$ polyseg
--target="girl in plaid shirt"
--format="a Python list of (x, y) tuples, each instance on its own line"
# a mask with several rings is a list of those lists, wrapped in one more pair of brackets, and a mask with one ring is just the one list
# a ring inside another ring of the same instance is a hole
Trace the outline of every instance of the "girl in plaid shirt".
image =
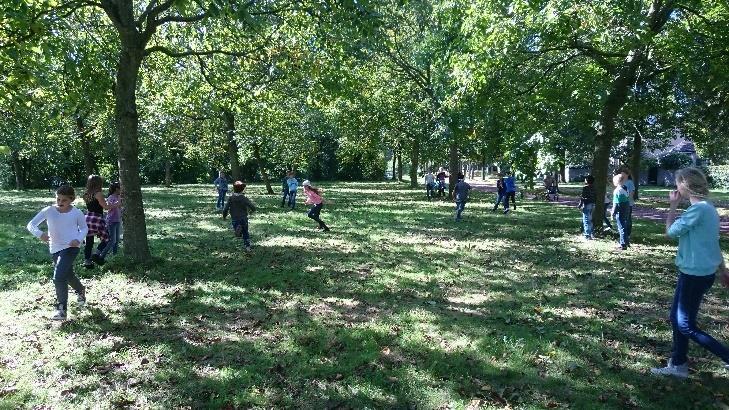
[[(87, 209), (85, 220), (88, 227), (88, 232), (86, 237), (84, 253), (85, 258), (84, 267), (90, 269), (94, 267), (94, 263), (102, 266), (105, 262), (104, 257), (98, 255), (104, 248), (108, 240), (108, 233), (104, 216), (104, 210), (109, 210), (118, 207), (119, 205), (109, 205), (106, 201), (102, 192), (103, 180), (99, 175), (90, 175), (87, 180), (86, 190), (83, 196)], [(94, 236), (98, 236), (101, 242), (96, 253), (92, 254), (93, 250)]]

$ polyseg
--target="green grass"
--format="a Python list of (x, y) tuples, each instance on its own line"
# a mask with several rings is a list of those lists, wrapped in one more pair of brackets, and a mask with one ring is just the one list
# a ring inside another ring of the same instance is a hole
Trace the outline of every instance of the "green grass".
[[(422, 193), (395, 183), (338, 183), (325, 186), (325, 197), (336, 202), (325, 207), (321, 217), (333, 228), (328, 235), (315, 230), (302, 205), (294, 213), (281, 210), (276, 197), (265, 196), (261, 186), (251, 186), (249, 195), (262, 208), (250, 221), (255, 250), (247, 255), (219, 216), (212, 212), (214, 200), (207, 185), (144, 189), (148, 230), (155, 261), (147, 266), (133, 265), (117, 255), (101, 269), (77, 271), (88, 288), (89, 308), (79, 311), (70, 300), (70, 320), (60, 325), (45, 319), (54, 300), (48, 249), (24, 230), (28, 220), (53, 198), (43, 191), (1, 193), (0, 207), (0, 408), (47, 406), (55, 408), (122, 407), (161, 408), (193, 407), (394, 408), (496, 407), (533, 408), (721, 408), (729, 403), (729, 375), (720, 372), (720, 360), (692, 346), (692, 378), (686, 382), (651, 379), (645, 371), (665, 360), (670, 350), (670, 325), (666, 320), (675, 281), (673, 261), (676, 245), (663, 238), (661, 225), (636, 220), (633, 249), (625, 254), (613, 254), (614, 243), (603, 239), (586, 244), (579, 239), (579, 213), (573, 209), (539, 202), (522, 202), (517, 212), (507, 216), (489, 213), (493, 194), (475, 193), (460, 224), (452, 222), (452, 203), (423, 201)], [(716, 337), (729, 342), (727, 291), (716, 286), (706, 299), (700, 324)]]

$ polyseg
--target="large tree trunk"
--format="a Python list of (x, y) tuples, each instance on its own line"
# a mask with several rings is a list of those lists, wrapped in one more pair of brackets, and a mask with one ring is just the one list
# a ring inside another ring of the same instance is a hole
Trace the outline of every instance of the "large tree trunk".
[(397, 178), (399, 182), (403, 182), (403, 172), (402, 155), (402, 151), (400, 150), (398, 151), (397, 160), (398, 164), (397, 169)]
[(412, 135), (412, 148), (410, 157), (411, 161), (410, 178), (410, 186), (414, 188), (418, 186), (418, 173), (420, 150), (420, 140), (417, 135)]
[(593, 216), (593, 223), (596, 229), (602, 228), (603, 216), (605, 211), (603, 198), (607, 190), (609, 161), (613, 144), (616, 121), (619, 112), (626, 102), (631, 84), (634, 82), (637, 68), (642, 57), (642, 51), (635, 49), (630, 52), (618, 74), (611, 84), (611, 89), (601, 111), (596, 137), (592, 169), (592, 174), (595, 179), (596, 204)]
[(167, 150), (167, 155), (165, 161), (165, 179), (164, 183), (166, 187), (170, 187), (172, 184), (172, 174), (171, 170), (172, 166), (171, 156), (169, 150)]
[(392, 179), (393, 181), (396, 180), (396, 167), (397, 149), (395, 148), (393, 148), (392, 165)]
[(228, 110), (224, 110), (223, 114), (225, 125), (225, 129), (227, 141), (227, 148), (231, 169), (231, 175), (234, 180), (241, 180), (242, 176), (237, 143), (235, 137), (236, 131), (234, 114)]
[(639, 200), (640, 168), (641, 157), (642, 147), (642, 135), (640, 129), (636, 128), (636, 133), (634, 137), (632, 150), (631, 154), (630, 165), (631, 172), (634, 183), (635, 188), (634, 195), (634, 200)]
[(147, 261), (151, 259), (151, 254), (149, 249), (140, 179), (138, 129), (139, 120), (136, 104), (136, 86), (144, 53), (144, 43), (135, 32), (120, 32), (121, 48), (117, 69), (115, 91), (116, 96), (115, 112), (116, 130), (118, 134), (120, 182), (124, 196), (123, 220), (124, 228), (124, 253), (131, 259), (137, 261)]
[(259, 172), (260, 170), (262, 180), (266, 186), (267, 192), (269, 194), (274, 194), (274, 191), (271, 186), (270, 181), (267, 174), (261, 154), (259, 145), (254, 143), (253, 147), (253, 151), (254, 157), (259, 167)]
[(76, 130), (80, 141), (84, 165), (85, 177), (96, 173), (96, 166), (95, 161), (88, 136), (88, 132), (86, 128), (83, 116), (78, 113), (76, 115)]
[(14, 175), (15, 175), (16, 189), (19, 190), (24, 190), (25, 188), (24, 172), (22, 163), (20, 159), (18, 151), (11, 151), (11, 157)]

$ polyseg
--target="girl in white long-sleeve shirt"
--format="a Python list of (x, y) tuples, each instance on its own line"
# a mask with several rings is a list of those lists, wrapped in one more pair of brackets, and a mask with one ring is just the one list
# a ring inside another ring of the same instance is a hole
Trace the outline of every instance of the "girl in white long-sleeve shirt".
[[(48, 243), (54, 264), (53, 279), (57, 300), (56, 310), (50, 319), (57, 320), (66, 320), (67, 314), (68, 286), (72, 287), (76, 293), (79, 306), (86, 305), (85, 289), (73, 272), (73, 264), (88, 230), (84, 214), (71, 204), (75, 199), (75, 193), (73, 188), (69, 186), (61, 186), (56, 192), (56, 205), (43, 208), (27, 225), (27, 229), (35, 236)], [(48, 233), (42, 231), (38, 226), (45, 220), (48, 228)]]

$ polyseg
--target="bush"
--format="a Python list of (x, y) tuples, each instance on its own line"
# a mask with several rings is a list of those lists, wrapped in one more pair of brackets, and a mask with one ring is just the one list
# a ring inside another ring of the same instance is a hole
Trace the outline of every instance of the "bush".
[(689, 155), (682, 153), (670, 153), (665, 155), (659, 159), (659, 166), (664, 169), (671, 171), (674, 171), (691, 165), (692, 163), (691, 157)]
[(714, 188), (718, 188), (729, 189), (729, 165), (721, 165), (717, 166), (710, 166), (706, 167), (707, 171), (707, 176), (711, 183)]

